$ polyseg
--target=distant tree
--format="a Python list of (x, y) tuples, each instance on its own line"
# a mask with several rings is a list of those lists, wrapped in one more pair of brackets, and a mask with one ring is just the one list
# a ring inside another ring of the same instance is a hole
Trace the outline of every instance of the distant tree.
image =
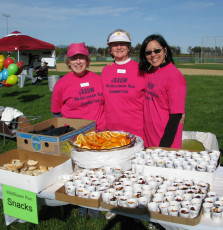
[(190, 45), (187, 50), (189, 54), (201, 54), (201, 49), (203, 49), (199, 46), (191, 47)]
[(133, 48), (133, 53), (139, 53), (141, 48), (141, 44), (139, 43), (134, 47)]
[(181, 53), (181, 47), (177, 46), (170, 46), (171, 50), (173, 55), (180, 55)]
[(64, 57), (62, 56), (66, 55), (68, 49), (67, 45), (66, 47), (55, 47), (56, 56), (59, 57)]
[(97, 53), (97, 49), (93, 46), (87, 46), (88, 50), (91, 56), (92, 55)]
[(108, 53), (108, 49), (106, 48), (100, 48), (102, 47), (98, 48), (97, 52), (102, 56), (106, 56)]

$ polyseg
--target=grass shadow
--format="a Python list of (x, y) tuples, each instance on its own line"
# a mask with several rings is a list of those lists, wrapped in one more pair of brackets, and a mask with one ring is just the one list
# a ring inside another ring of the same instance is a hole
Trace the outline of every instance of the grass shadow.
[(29, 102), (34, 101), (43, 97), (45, 96), (41, 96), (36, 94), (37, 95), (33, 94), (35, 95), (27, 95), (29, 96), (25, 95), (20, 97), (17, 99), (21, 102)]
[(148, 229), (140, 220), (129, 217), (124, 216), (120, 215), (117, 215), (114, 219), (110, 220), (107, 225), (102, 229), (105, 230), (112, 230), (117, 225), (119, 225), (121, 230), (127, 230), (125, 229), (132, 230), (146, 230)]
[(48, 220), (52, 218), (55, 218), (66, 222), (66, 219), (70, 217), (72, 210), (76, 207), (73, 205), (68, 205), (64, 206), (41, 206), (40, 210), (39, 211), (39, 221)]
[[(21, 93), (20, 91), (19, 91), (15, 91), (11, 93), (6, 93), (1, 96), (6, 97), (12, 97), (19, 96), (17, 95)], [(29, 93), (31, 91), (29, 90), (25, 90), (27, 91), (22, 91), (22, 93), (25, 93)]]

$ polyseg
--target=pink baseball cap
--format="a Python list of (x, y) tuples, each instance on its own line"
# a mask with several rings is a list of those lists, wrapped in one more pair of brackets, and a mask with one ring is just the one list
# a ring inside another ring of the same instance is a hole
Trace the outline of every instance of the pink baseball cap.
[(67, 53), (68, 58), (69, 57), (71, 57), (77, 54), (82, 54), (88, 56), (89, 54), (89, 52), (87, 48), (84, 43), (71, 43), (73, 44), (69, 45)]

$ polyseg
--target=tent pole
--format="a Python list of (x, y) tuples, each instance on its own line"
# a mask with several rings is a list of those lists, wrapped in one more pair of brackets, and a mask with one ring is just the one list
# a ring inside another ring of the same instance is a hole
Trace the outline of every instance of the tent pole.
[(17, 57), (19, 63), (19, 49), (18, 51), (18, 59)]

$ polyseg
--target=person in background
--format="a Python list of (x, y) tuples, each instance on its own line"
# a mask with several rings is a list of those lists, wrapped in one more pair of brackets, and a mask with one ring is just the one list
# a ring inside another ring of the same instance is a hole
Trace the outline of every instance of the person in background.
[(42, 66), (37, 67), (32, 71), (36, 72), (37, 77), (36, 77), (34, 81), (33, 79), (33, 84), (37, 84), (36, 85), (40, 83), (43, 79), (48, 77), (48, 65), (47, 67), (48, 63), (47, 62), (43, 62)]
[(140, 52), (140, 59), (139, 68), (146, 76), (146, 93), (144, 111), (144, 125), (146, 146), (180, 148), (182, 147), (182, 142), (183, 120), (180, 122), (182, 116), (185, 112), (186, 86), (186, 80), (179, 70), (174, 65), (171, 49), (165, 40), (161, 35), (154, 34), (145, 38), (142, 44)]
[(131, 44), (131, 38), (129, 33), (121, 29), (117, 29), (108, 36), (107, 42), (109, 49), (110, 54), (114, 59), (114, 63), (103, 68), (102, 73), (102, 77), (104, 89), (105, 105), (105, 119), (106, 123), (105, 125), (106, 129), (113, 130), (118, 130), (132, 133), (144, 139), (143, 128), (143, 109), (145, 94), (145, 78), (139, 74), (138, 63), (130, 58), (130, 54), (132, 49)]
[(100, 76), (92, 72), (87, 70), (90, 63), (89, 51), (88, 50), (84, 43), (72, 43), (69, 47), (65, 58), (65, 62), (71, 71), (57, 81), (54, 87), (51, 102), (51, 111), (54, 116), (69, 118), (83, 119), (92, 120), (96, 120), (96, 129), (104, 129), (103, 108), (104, 102), (102, 85), (102, 81)]
[(11, 53), (9, 51), (7, 54), (7, 58), (11, 57)]
[(28, 56), (29, 56), (28, 70), (29, 76), (28, 74), (29, 77), (32, 81), (32, 83), (36, 82), (37, 79), (33, 77), (33, 70), (35, 58), (34, 60), (34, 54), (33, 56), (30, 52)]

